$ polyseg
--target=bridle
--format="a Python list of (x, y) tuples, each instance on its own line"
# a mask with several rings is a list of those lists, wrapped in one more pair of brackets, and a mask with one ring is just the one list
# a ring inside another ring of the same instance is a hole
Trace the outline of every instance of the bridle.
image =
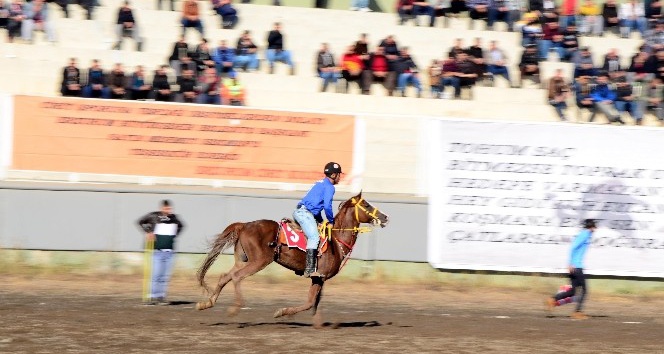
[[(372, 218), (371, 223), (375, 225), (379, 225), (382, 223), (376, 214), (380, 212), (378, 208), (372, 206), (373, 210), (370, 212), (362, 204), (363, 198), (358, 198), (352, 197), (351, 201), (354, 207), (355, 220), (360, 224), (361, 222), (359, 218), (359, 211), (362, 210), (366, 214)], [(332, 238), (337, 242), (342, 253), (342, 263), (339, 270), (344, 267), (350, 256), (353, 250), (355, 243), (349, 244), (336, 237)], [(350, 231), (354, 233), (352, 234), (371, 232), (372, 228), (367, 227), (356, 226), (352, 228), (328, 228), (331, 237), (331, 231)], [(342, 245), (349, 249), (345, 253)]]

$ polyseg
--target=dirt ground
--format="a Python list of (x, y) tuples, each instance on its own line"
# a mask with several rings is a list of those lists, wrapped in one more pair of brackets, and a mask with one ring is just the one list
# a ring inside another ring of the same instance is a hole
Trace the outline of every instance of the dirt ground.
[(586, 312), (592, 317), (584, 322), (567, 318), (573, 306), (559, 308), (550, 316), (543, 309), (544, 294), (502, 289), (449, 289), (431, 286), (336, 282), (327, 282), (321, 306), (325, 325), (321, 330), (313, 329), (310, 311), (288, 318), (273, 319), (272, 315), (276, 309), (300, 304), (306, 295), (307, 280), (295, 277), (290, 281), (271, 283), (250, 278), (242, 285), (248, 305), (235, 317), (229, 318), (225, 309), (232, 299), (232, 286), (224, 290), (216, 308), (203, 311), (194, 310), (195, 302), (203, 299), (193, 280), (180, 278), (172, 281), (168, 306), (145, 306), (141, 304), (141, 279), (137, 276), (100, 277), (64, 275), (32, 276), (0, 275), (0, 353), (348, 353), (664, 353), (664, 299), (642, 297), (590, 296)]

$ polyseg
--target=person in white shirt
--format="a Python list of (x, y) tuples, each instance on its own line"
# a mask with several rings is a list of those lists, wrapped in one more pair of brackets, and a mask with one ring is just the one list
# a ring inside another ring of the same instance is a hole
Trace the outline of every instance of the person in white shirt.
[(638, 30), (643, 37), (646, 31), (647, 21), (645, 17), (645, 13), (644, 4), (635, 0), (631, 0), (620, 5), (619, 16), (621, 37), (627, 38), (632, 30)]

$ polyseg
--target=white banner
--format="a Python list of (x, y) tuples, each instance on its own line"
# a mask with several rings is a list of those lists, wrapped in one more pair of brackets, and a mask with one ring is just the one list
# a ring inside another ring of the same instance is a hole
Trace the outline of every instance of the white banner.
[(570, 240), (580, 231), (581, 220), (588, 218), (599, 219), (599, 225), (585, 260), (585, 271), (589, 274), (652, 277), (664, 277), (664, 160), (658, 154), (664, 150), (664, 130), (643, 128), (566, 124), (535, 124), (491, 122), (445, 121), (431, 121), (428, 152), (430, 196), (429, 201), (428, 260), (435, 268), (535, 272), (563, 272), (568, 265)]

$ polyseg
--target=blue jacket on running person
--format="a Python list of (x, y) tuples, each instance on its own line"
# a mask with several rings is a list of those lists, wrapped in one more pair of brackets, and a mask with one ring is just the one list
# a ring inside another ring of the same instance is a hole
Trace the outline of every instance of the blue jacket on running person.
[(584, 269), (583, 262), (585, 254), (590, 244), (591, 237), (593, 232), (588, 229), (584, 229), (576, 236), (572, 243), (571, 250), (570, 265), (576, 268)]
[(321, 180), (316, 182), (304, 197), (298, 204), (298, 208), (303, 205), (313, 214), (317, 222), (322, 222), (321, 210), (325, 211), (326, 218), (330, 223), (334, 224), (334, 217), (332, 209), (332, 203), (335, 192), (335, 186), (328, 178), (324, 178)]

